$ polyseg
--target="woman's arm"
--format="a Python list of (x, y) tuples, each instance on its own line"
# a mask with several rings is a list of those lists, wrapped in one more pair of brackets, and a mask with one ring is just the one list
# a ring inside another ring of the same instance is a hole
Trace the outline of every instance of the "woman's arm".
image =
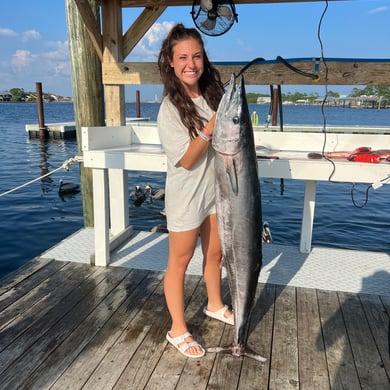
[[(210, 141), (206, 141), (205, 139), (198, 135), (196, 138), (191, 141), (187, 150), (180, 160), (179, 165), (185, 169), (190, 170), (194, 166), (201, 156), (205, 154), (210, 144)], [(214, 113), (210, 120), (204, 127), (208, 134), (212, 134), (214, 130), (215, 121), (216, 117), (216, 113)]]

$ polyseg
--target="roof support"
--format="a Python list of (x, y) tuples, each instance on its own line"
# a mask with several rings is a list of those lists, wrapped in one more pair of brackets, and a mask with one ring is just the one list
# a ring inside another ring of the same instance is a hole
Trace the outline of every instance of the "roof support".
[(141, 15), (137, 19), (127, 31), (123, 37), (123, 56), (125, 59), (131, 51), (142, 38), (158, 18), (164, 11), (168, 7), (155, 7), (153, 8), (145, 8)]
[(103, 57), (102, 51), (103, 53), (102, 44), (102, 38), (99, 24), (98, 23), (89, 3), (88, 0), (74, 0), (76, 4), (80, 14), (83, 20), (88, 33), (91, 39), (92, 45), (93, 45), (101, 62)]

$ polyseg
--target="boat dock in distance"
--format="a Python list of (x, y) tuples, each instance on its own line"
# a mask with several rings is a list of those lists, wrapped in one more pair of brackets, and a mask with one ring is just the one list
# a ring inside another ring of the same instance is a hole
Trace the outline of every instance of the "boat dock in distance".
[[(48, 124), (44, 127), (47, 131), (48, 138), (53, 139), (76, 139), (76, 129), (75, 122), (66, 122), (64, 123), (54, 123)], [(40, 138), (40, 128), (39, 124), (26, 124), (25, 127), (27, 133), (30, 139), (35, 138)]]
[[(47, 130), (47, 134), (49, 139), (76, 139), (76, 127), (75, 122), (65, 122), (63, 123), (50, 123), (45, 126)], [(39, 124), (26, 124), (25, 127), (27, 133), (30, 139), (40, 138), (40, 129)], [(126, 117), (126, 123), (143, 122), (151, 120), (149, 117)]]

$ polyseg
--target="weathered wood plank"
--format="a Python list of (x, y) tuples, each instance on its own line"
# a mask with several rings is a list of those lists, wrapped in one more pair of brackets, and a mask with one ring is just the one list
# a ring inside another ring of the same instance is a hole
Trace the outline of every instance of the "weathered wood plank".
[[(167, 389), (187, 390), (189, 388), (206, 388), (208, 383), (209, 376), (214, 363), (215, 355), (207, 353), (205, 357), (201, 359), (185, 359), (178, 355), (177, 351), (168, 344), (162, 357), (156, 366), (154, 371), (147, 384), (147, 389), (154, 389), (159, 387), (159, 383), (167, 381), (168, 385)], [(186, 310), (186, 316), (189, 328), (198, 342), (205, 348), (218, 345), (224, 328), (224, 324), (204, 316), (202, 309), (207, 303), (206, 290), (202, 281), (196, 289)], [(226, 279), (223, 279), (222, 288), (225, 303), (230, 304), (230, 298)]]
[[(185, 6), (189, 7), (193, 4), (193, 0), (121, 0), (121, 6), (125, 8), (128, 7), (156, 7), (157, 5), (162, 6)], [(324, 0), (235, 0), (234, 3), (237, 4), (253, 4), (280, 3), (307, 2), (320, 1)], [(331, 1), (337, 1), (333, 0)]]
[(102, 268), (93, 274), (80, 289), (81, 291), (76, 290), (72, 295), (59, 302), (57, 306), (38, 321), (17, 339), (17, 342), (10, 345), (0, 354), (0, 369), (2, 372), (0, 379), (0, 387), (5, 388), (19, 388), (22, 384), (31, 374), (69, 335), (76, 327), (80, 325), (83, 321), (105, 297), (126, 275), (130, 271), (121, 269), (106, 269)]
[[(209, 388), (223, 389), (230, 390), (237, 389), (242, 363), (242, 359), (234, 357), (229, 354), (220, 353), (215, 356), (215, 363), (209, 379)], [(233, 327), (229, 326), (225, 326), (222, 336), (221, 343), (222, 346), (226, 346), (230, 345), (233, 339), (234, 331)]]
[(95, 389), (100, 387), (105, 389), (109, 389), (113, 388), (118, 379), (128, 364), (129, 361), (141, 345), (144, 339), (152, 326), (152, 322), (150, 316), (150, 310), (152, 310), (153, 304), (161, 303), (161, 297), (163, 293), (163, 287), (161, 282), (155, 290), (148, 301), (127, 326), (113, 345), (84, 385), (83, 389)]
[[(78, 268), (73, 266), (74, 265), (69, 263), (62, 266), (59, 270), (32, 289), (28, 289), (24, 295), (1, 311), (0, 324), (0, 330), (6, 328), (10, 323), (22, 321), (24, 317), (28, 316), (30, 322), (32, 313), (41, 312), (34, 307), (37, 303), (43, 305), (47, 298), (58, 285), (63, 284), (71, 274)], [(24, 313), (28, 310), (28, 314)]]
[[(256, 390), (281, 388), (356, 389), (389, 388), (389, 329), (390, 297), (348, 293), (259, 284), (250, 324), (248, 345), (268, 359), (265, 365), (248, 358), (236, 358), (229, 355), (207, 353), (203, 359), (186, 359), (165, 341), (170, 319), (163, 292), (163, 273), (115, 268), (97, 268), (81, 264), (63, 263), (59, 270), (44, 278), (37, 275), (54, 262), (46, 262), (44, 266), (28, 266), (9, 279), (11, 288), (17, 287), (24, 291), (20, 298), (0, 312), (0, 320), (6, 316), (0, 339), (0, 388), (103, 389), (139, 388), (153, 390), (157, 388), (185, 390), (189, 388), (210, 389), (214, 388)], [(200, 276), (189, 276), (186, 283), (186, 315), (190, 330), (204, 347), (231, 344), (233, 328), (204, 316), (201, 310), (207, 302), (205, 287)], [(224, 302), (230, 303), (227, 281), (223, 280)], [(13, 310), (16, 319), (10, 318)], [(36, 283), (30, 283), (34, 276)], [(38, 279), (42, 282), (35, 286)]]
[(321, 335), (321, 324), (319, 314), (316, 290), (310, 289), (297, 288), (297, 308), (298, 330), (298, 346), (300, 389), (319, 389), (323, 390), (330, 389), (329, 377), (328, 377), (325, 353), (325, 349), (323, 343), (317, 341), (322, 340)]
[[(333, 59), (326, 62), (326, 66), (320, 61), (318, 67), (318, 78), (314, 83), (313, 78), (295, 72), (279, 61), (274, 60), (252, 65), (244, 72), (246, 85), (372, 85), (390, 85), (390, 61), (378, 60), (367, 61), (355, 59), (341, 60)], [(102, 75), (104, 84), (162, 84), (158, 68), (157, 62), (123, 62), (111, 63), (107, 62), (102, 64)], [(221, 78), (225, 82), (229, 81), (232, 73), (238, 74), (247, 62), (228, 64), (216, 63), (215, 65), (221, 74)], [(302, 72), (313, 75), (317, 61), (307, 60), (287, 59), (288, 63)]]
[(49, 262), (46, 266), (40, 268), (35, 272), (31, 274), (20, 283), (16, 284), (11, 288), (4, 292), (0, 297), (0, 311), (4, 310), (5, 308), (18, 300), (26, 294), (33, 288), (37, 286), (60, 269), (66, 265), (62, 262)]
[(276, 289), (275, 312), (273, 341), (272, 345), (271, 368), (269, 389), (299, 389), (298, 358), (297, 329), (296, 296), (296, 290), (288, 286), (278, 286)]
[(248, 344), (254, 351), (260, 354), (268, 360), (264, 363), (260, 363), (252, 359), (244, 358), (241, 370), (238, 387), (239, 390), (266, 390), (268, 389), (273, 331), (274, 315), (275, 285), (267, 284), (259, 284), (257, 291), (255, 306), (252, 311), (251, 320), (249, 331)]
[[(146, 287), (140, 283), (146, 278), (146, 271), (133, 271), (126, 276), (114, 290), (107, 295), (104, 299), (86, 319), (79, 325), (75, 331), (71, 333), (63, 343), (57, 348), (50, 355), (28, 379), (24, 384), (27, 388), (43, 388), (53, 384), (53, 382), (57, 379), (84, 348), (87, 348), (89, 343), (112, 318), (117, 310), (121, 308), (125, 301), (129, 302), (129, 294), (135, 291), (139, 288)], [(134, 302), (135, 306), (139, 308), (139, 302)], [(143, 297), (143, 303), (147, 298)], [(142, 291), (145, 295), (147, 291)]]
[(339, 297), (342, 310), (354, 359), (362, 389), (384, 389), (389, 387), (389, 380), (383, 367), (382, 360), (378, 351), (359, 298), (357, 294), (339, 292)]
[(389, 316), (379, 296), (363, 294), (359, 294), (360, 300), (362, 304), (366, 317), (377, 347), (381, 357), (383, 366), (390, 380), (390, 354), (389, 345), (383, 342), (389, 335), (388, 331), (390, 326)]
[[(44, 288), (37, 287), (33, 289), (31, 294), (26, 294), (27, 297), (31, 295), (35, 302), (30, 299), (25, 302), (21, 299), (1, 312), (1, 321), (8, 322), (7, 324), (2, 326), (0, 341), (0, 351), (5, 348), (18, 337), (29, 329), (36, 322), (42, 318), (47, 312), (55, 307), (57, 303), (69, 294), (80, 285), (91, 272), (91, 270), (83, 264), (70, 264), (66, 265), (50, 279), (48, 285), (43, 282)], [(69, 278), (67, 276), (69, 270)]]
[[(142, 319), (144, 323), (148, 323), (152, 325), (144, 340), (131, 359), (114, 387), (119, 390), (126, 388), (144, 388), (153, 372), (155, 367), (161, 358), (163, 352), (167, 346), (167, 342), (165, 336), (170, 324), (170, 317), (165, 302), (165, 298), (162, 293), (157, 297), (157, 307), (161, 309), (158, 315), (158, 322), (155, 321), (156, 315), (156, 301), (153, 309), (148, 313), (150, 318)], [(187, 277), (185, 288), (185, 306), (187, 306), (191, 298), (198, 287), (200, 278), (195, 276)], [(183, 365), (187, 360), (174, 349), (175, 354), (173, 359), (177, 361), (178, 366)], [(197, 330), (189, 326), (189, 331), (193, 332), (195, 338), (198, 338)], [(191, 314), (187, 308), (186, 313), (187, 317), (191, 319)]]
[(51, 388), (61, 390), (67, 389), (71, 390), (80, 389), (88, 379), (108, 352), (111, 350), (113, 345), (126, 330), (131, 322), (154, 291), (161, 282), (162, 276), (153, 272), (135, 270), (132, 274), (139, 275), (145, 274), (145, 276), (138, 285), (128, 284), (128, 296), (121, 306), (82, 351), (72, 363), (53, 385)]
[[(149, 356), (143, 357), (149, 353), (154, 354), (151, 350), (150, 343), (154, 343), (154, 348), (156, 357), (162, 354), (162, 349), (166, 347), (165, 334), (168, 328), (169, 315), (166, 308), (163, 292), (163, 285), (161, 283), (147, 302), (110, 350), (85, 385), (84, 389), (95, 389), (100, 386), (107, 389), (112, 388), (117, 384), (118, 388), (121, 388), (120, 381), (126, 383), (123, 388), (133, 383), (136, 389), (137, 382), (145, 379), (142, 371), (137, 365), (144, 367), (147, 372), (146, 378), (148, 378), (155, 365), (151, 359), (149, 362)], [(188, 282), (188, 288), (195, 288), (194, 283)], [(158, 329), (159, 333), (153, 333), (153, 327)], [(195, 284), (196, 285), (200, 279), (196, 279)], [(145, 341), (149, 337), (149, 344)], [(142, 347), (144, 341), (146, 346)], [(154, 341), (150, 339), (154, 336)], [(127, 371), (130, 375), (125, 375)], [(133, 362), (132, 366), (129, 365)]]
[(0, 295), (12, 288), (28, 277), (35, 272), (39, 270), (44, 267), (52, 261), (52, 259), (45, 259), (37, 258), (26, 263), (13, 272), (3, 277), (0, 281)]
[(355, 390), (360, 388), (360, 385), (355, 365), (353, 359), (351, 348), (348, 341), (348, 335), (345, 326), (343, 316), (339, 302), (337, 292), (331, 291), (318, 290), (317, 295), (321, 320), (322, 326), (322, 337), (319, 335), (317, 343), (325, 345), (330, 384), (332, 389), (346, 389)]

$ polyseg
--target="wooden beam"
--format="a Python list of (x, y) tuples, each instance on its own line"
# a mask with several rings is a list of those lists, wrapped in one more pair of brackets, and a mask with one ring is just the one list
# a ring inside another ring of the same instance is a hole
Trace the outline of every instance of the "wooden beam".
[[(308, 59), (309, 60), (287, 60), (290, 65), (311, 75), (317, 74), (320, 78), (316, 81), (295, 72), (279, 61), (268, 61), (253, 65), (244, 72), (245, 80), (247, 85), (315, 85), (319, 84), (338, 85), (390, 85), (390, 60), (376, 60), (332, 59), (325, 62)], [(151, 62), (124, 62), (120, 63), (104, 63), (102, 71), (103, 84), (161, 84), (157, 63)], [(221, 74), (223, 81), (228, 81), (232, 73), (238, 73), (247, 63), (215, 63)]]
[[(138, 7), (175, 6), (185, 6), (192, 7), (193, 0), (121, 0), (121, 4), (122, 8)], [(322, 2), (325, 0), (234, 0), (234, 4), (261, 4), (284, 3), (293, 3), (300, 2), (298, 3), (311, 2), (316, 2), (320, 1)], [(333, 1), (342, 1), (340, 0), (330, 0)]]
[(84, 23), (93, 45), (101, 62), (103, 58), (103, 50), (101, 30), (98, 24), (94, 13), (92, 10), (88, 0), (73, 0), (76, 4), (82, 19)]
[(158, 18), (164, 11), (168, 7), (155, 7), (151, 8), (145, 8), (141, 14), (123, 36), (123, 56), (125, 59), (131, 51), (142, 38), (149, 29)]
[[(104, 45), (103, 58), (102, 66), (110, 65), (114, 65), (123, 61), (122, 40), (122, 10), (120, 6), (120, 0), (102, 0), (103, 40)], [(123, 83), (103, 83), (105, 87), (106, 117), (106, 126), (114, 126), (123, 125), (125, 122), (124, 90)]]

